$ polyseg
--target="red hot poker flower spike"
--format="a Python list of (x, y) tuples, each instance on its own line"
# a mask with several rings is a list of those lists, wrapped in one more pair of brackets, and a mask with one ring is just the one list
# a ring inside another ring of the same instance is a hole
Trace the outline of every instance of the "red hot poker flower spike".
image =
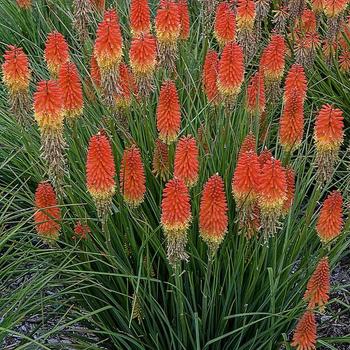
[(59, 72), (58, 81), (63, 94), (63, 100), (64, 98), (63, 107), (65, 116), (71, 121), (78, 117), (82, 115), (83, 111), (83, 95), (81, 82), (79, 74), (77, 68), (75, 64), (71, 62), (66, 62), (68, 63), (63, 64)]
[(285, 63), (285, 57), (286, 49), (285, 42), (282, 36), (277, 34), (273, 34), (271, 38), (270, 42), (263, 52), (261, 58), (260, 67), (262, 70), (267, 83), (279, 81), (282, 77), (284, 71)]
[(238, 0), (237, 9), (237, 17), (236, 15), (237, 22), (237, 30), (241, 32), (245, 30), (252, 31), (254, 26), (254, 23), (256, 15), (255, 8), (255, 4), (253, 0)]
[(178, 5), (180, 16), (181, 31), (180, 32), (180, 39), (185, 40), (189, 39), (190, 31), (190, 19), (188, 7), (187, 0), (179, 0)]
[(188, 255), (185, 250), (185, 248), (187, 241), (187, 232), (191, 219), (191, 210), (189, 192), (184, 182), (179, 179), (173, 179), (168, 182), (163, 192), (161, 221), (167, 240), (167, 253), (169, 262), (173, 265), (175, 265), (182, 260), (188, 260)]
[(234, 103), (237, 96), (241, 89), (242, 84), (244, 79), (244, 66), (243, 51), (240, 46), (235, 43), (231, 42), (224, 47), (219, 63), (218, 74), (218, 89), (224, 100), (230, 104)]
[(161, 2), (156, 15), (155, 22), (156, 36), (158, 41), (159, 47), (159, 53), (160, 65), (166, 67), (170, 72), (175, 71), (176, 67), (177, 49), (177, 44), (180, 37), (181, 29), (181, 20), (180, 16), (179, 5), (169, 0), (165, 0)]
[(237, 13), (236, 17), (237, 21), (237, 33), (238, 31), (237, 39), (238, 43), (242, 46), (244, 53), (245, 58), (247, 59), (251, 58), (256, 50), (256, 37), (254, 31), (254, 24), (256, 16), (255, 3), (253, 0), (238, 0), (237, 7)]
[(256, 207), (257, 203), (260, 177), (260, 167), (257, 155), (254, 150), (255, 148), (255, 142), (254, 145), (254, 149), (244, 152), (240, 152), (237, 164), (232, 181), (232, 192), (237, 204), (238, 214), (238, 218), (240, 229), (244, 233), (247, 238), (250, 238), (255, 233), (256, 229), (257, 211)]
[(99, 67), (102, 73), (111, 69), (116, 69), (120, 62), (122, 57), (122, 50), (123, 42), (119, 25), (119, 20), (117, 14), (115, 10), (108, 10), (105, 14), (102, 22), (99, 24), (96, 35), (96, 39), (94, 49), (94, 55), (97, 61)]
[(126, 203), (134, 207), (140, 205), (143, 201), (146, 190), (144, 169), (140, 152), (140, 150), (134, 145), (129, 148), (125, 150), (123, 156), (121, 164), (120, 173), (120, 189), (124, 199)]
[(330, 284), (330, 271), (329, 266), (328, 257), (325, 257), (319, 262), (314, 272), (310, 278), (307, 284), (307, 289), (304, 295), (304, 300), (308, 301), (308, 308), (314, 308), (318, 305), (320, 307), (322, 312), (324, 309), (324, 305), (328, 303), (329, 298)]
[(63, 96), (62, 91), (57, 82), (53, 80), (47, 81), (42, 81), (37, 84), (37, 89), (34, 95), (34, 115), (37, 122), (41, 131), (46, 131), (44, 130), (52, 131), (61, 130), (63, 127)]
[(297, 349), (295, 350), (312, 350), (316, 349), (316, 337), (317, 339), (316, 330), (316, 322), (315, 317), (313, 312), (308, 310), (304, 314), (300, 319), (297, 324), (291, 345)]
[(316, 147), (318, 151), (338, 150), (340, 146), (343, 141), (343, 137), (344, 133), (343, 130), (344, 126), (343, 119), (343, 112), (339, 109), (335, 108), (330, 105), (323, 105), (316, 119), (315, 126), (315, 135)]
[(305, 100), (307, 88), (307, 82), (305, 74), (304, 69), (301, 65), (297, 64), (294, 64), (289, 71), (287, 75), (285, 83), (285, 87), (284, 100), (286, 101), (292, 98), (296, 95), (298, 95), (301, 99), (303, 101)]
[(159, 134), (159, 138), (164, 142), (168, 144), (176, 140), (178, 134), (180, 130), (181, 116), (179, 100), (177, 90), (174, 82), (169, 80), (164, 82), (161, 89), (158, 102), (157, 111), (157, 127)]
[(52, 80), (47, 81), (42, 81), (37, 84), (37, 88), (34, 94), (34, 117), (38, 124), (41, 135), (41, 142), (43, 153), (43, 157), (48, 166), (48, 171), (52, 181), (58, 191), (61, 189), (65, 168), (65, 160), (64, 153), (65, 143), (63, 135), (63, 96), (62, 91), (57, 82)]
[(122, 55), (123, 41), (119, 24), (119, 19), (115, 10), (110, 10), (105, 12), (103, 20), (98, 26), (94, 48), (94, 53), (101, 75), (101, 81), (103, 89), (103, 95), (106, 105), (113, 106), (115, 101), (114, 97), (115, 93), (119, 90), (118, 81), (119, 65), (122, 59)]
[(348, 0), (323, 0), (323, 10), (326, 16), (332, 18), (339, 16), (342, 12), (344, 12), (348, 4)]
[(69, 60), (69, 50), (68, 45), (64, 37), (61, 33), (57, 32), (53, 32), (48, 35), (46, 42), (44, 54), (48, 69), (50, 73), (54, 78), (57, 77), (59, 71), (62, 65)]
[(287, 190), (287, 181), (285, 172), (279, 160), (274, 159), (272, 159), (267, 161), (262, 168), (259, 185), (259, 203), (262, 219), (262, 225), (266, 240), (268, 236), (275, 235), (277, 223), (281, 213), (286, 198)]
[(18, 122), (23, 125), (28, 121), (27, 117), (30, 110), (29, 93), (30, 71), (28, 59), (22, 48), (19, 48), (15, 46), (8, 46), (8, 47), (4, 55), (4, 62), (2, 66), (3, 77), (3, 81), (9, 92), (9, 98), (10, 108), (13, 114), (18, 117)]
[(171, 2), (170, 0), (166, 0), (160, 3), (160, 7), (158, 8), (155, 20), (156, 30), (156, 35), (159, 43), (167, 45), (175, 45), (180, 35), (181, 30), (181, 26), (179, 8), (177, 3)]
[(176, 148), (174, 164), (174, 175), (175, 177), (183, 180), (188, 187), (192, 187), (196, 184), (198, 180), (199, 164), (198, 159), (199, 153), (196, 141), (192, 136), (183, 136), (178, 142)]
[(280, 126), (279, 131), (280, 141), (282, 146), (287, 152), (291, 152), (299, 147), (302, 141), (304, 125), (304, 114), (303, 101), (300, 95), (299, 96), (296, 92), (293, 97), (288, 99), (285, 103), (282, 115), (280, 119)]
[(110, 143), (104, 132), (99, 132), (98, 134), (91, 137), (88, 148), (86, 166), (86, 178), (87, 188), (94, 200), (96, 205), (99, 217), (104, 220), (109, 210), (113, 196), (115, 192), (115, 167), (113, 155)]
[(203, 85), (204, 91), (207, 97), (208, 101), (214, 104), (217, 104), (219, 99), (219, 94), (217, 84), (218, 71), (219, 59), (217, 52), (210, 50), (208, 50), (205, 60), (203, 70)]
[(150, 35), (140, 35), (142, 36), (133, 39), (131, 43), (130, 52), (130, 64), (137, 83), (138, 83), (139, 89), (142, 96), (146, 96), (154, 90), (153, 81), (153, 75), (156, 67), (157, 59), (157, 48), (156, 41), (154, 37)]
[(132, 0), (130, 8), (130, 24), (132, 33), (135, 37), (141, 34), (147, 34), (150, 30), (150, 11), (149, 6), (147, 0)]
[(216, 9), (216, 13), (214, 25), (214, 34), (218, 42), (221, 47), (225, 46), (226, 44), (235, 39), (235, 22), (236, 24), (234, 12), (230, 9), (230, 5), (226, 2), (221, 2)]
[(299, 22), (299, 25), (301, 30), (304, 34), (309, 33), (315, 33), (317, 30), (317, 22), (315, 12), (309, 9), (305, 9), (303, 12)]
[(156, 62), (156, 41), (154, 37), (150, 35), (143, 35), (133, 39), (131, 43), (130, 54), (130, 63), (134, 73), (136, 77), (143, 76), (148, 76), (154, 73)]
[(15, 46), (10, 45), (7, 49), (4, 54), (4, 62), (2, 66), (3, 76), (3, 81), (6, 86), (12, 94), (27, 92), (29, 88), (30, 72), (28, 58), (23, 49)]
[(39, 184), (36, 190), (35, 195), (35, 207), (36, 211), (34, 214), (34, 218), (36, 229), (39, 235), (46, 239), (57, 240), (59, 235), (61, 215), (60, 210), (57, 203), (56, 194), (52, 186), (48, 182), (44, 182)]
[(254, 151), (240, 153), (237, 164), (232, 181), (232, 188), (233, 194), (236, 200), (239, 204), (239, 206), (247, 204), (256, 200), (258, 195), (259, 181), (260, 168), (257, 155)]
[(201, 237), (208, 245), (211, 250), (212, 254), (214, 254), (223, 240), (228, 226), (227, 205), (224, 187), (224, 183), (221, 177), (217, 174), (209, 178), (209, 179), (204, 186), (201, 199), (199, 218), (199, 228)]
[(317, 232), (321, 241), (324, 243), (328, 243), (335, 238), (340, 235), (342, 229), (343, 223), (343, 212), (342, 208), (343, 204), (343, 199), (341, 193), (338, 191), (332, 191), (325, 200), (320, 211), (316, 227)]
[(322, 107), (317, 117), (316, 116), (314, 135), (317, 153), (316, 157), (317, 169), (317, 175), (320, 182), (325, 182), (331, 178), (337, 160), (340, 147), (343, 141), (344, 133), (343, 128), (344, 130), (343, 114), (341, 110), (327, 104)]

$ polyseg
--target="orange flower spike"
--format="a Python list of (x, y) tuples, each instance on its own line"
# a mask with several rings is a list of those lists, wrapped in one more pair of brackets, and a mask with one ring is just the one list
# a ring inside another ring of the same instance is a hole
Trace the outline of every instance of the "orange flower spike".
[(169, 0), (166, 0), (161, 2), (156, 15), (155, 22), (156, 36), (159, 43), (165, 45), (176, 45), (181, 33), (181, 27), (180, 14), (178, 4), (173, 2)]
[(155, 143), (155, 145), (152, 164), (153, 169), (152, 172), (156, 177), (160, 176), (162, 180), (165, 181), (169, 178), (170, 172), (170, 168), (168, 150), (168, 146), (159, 139), (157, 139)]
[(304, 295), (304, 300), (308, 302), (308, 307), (313, 309), (317, 306), (321, 307), (321, 311), (324, 311), (324, 307), (327, 303), (329, 299), (330, 285), (330, 271), (328, 257), (324, 257), (318, 264), (314, 272), (310, 278), (307, 284), (307, 289)]
[[(241, 150), (239, 154), (236, 168), (232, 180), (232, 190), (233, 196), (236, 202), (238, 211), (237, 212), (240, 231), (243, 232), (248, 239), (255, 235), (259, 228), (259, 211), (257, 207), (258, 192), (260, 177), (260, 167), (258, 158), (255, 152), (255, 144), (250, 143), (254, 140), (247, 137), (243, 145), (242, 144), (243, 151)], [(247, 151), (244, 152), (245, 147)], [(249, 146), (251, 149), (248, 150)]]
[(196, 141), (192, 136), (183, 136), (178, 142), (176, 148), (174, 164), (174, 175), (175, 177), (183, 180), (188, 187), (192, 187), (196, 184), (198, 180), (199, 166), (199, 160), (198, 162), (199, 153)]
[(265, 94), (265, 89), (263, 76), (261, 72), (257, 72), (250, 80), (247, 90), (247, 106), (248, 112), (254, 115), (258, 116), (262, 114), (265, 110), (266, 101)]
[(323, 105), (316, 119), (315, 124), (315, 129), (314, 136), (316, 144), (317, 151), (338, 151), (340, 146), (343, 142), (344, 132), (343, 112), (339, 109), (335, 108), (328, 104)]
[(295, 173), (293, 169), (289, 167), (285, 170), (285, 171), (287, 186), (286, 194), (286, 198), (283, 205), (283, 214), (287, 214), (293, 203), (295, 191)]
[(271, 160), (267, 160), (262, 169), (259, 186), (259, 202), (261, 210), (267, 212), (273, 210), (280, 210), (282, 207), (286, 199), (287, 185), (287, 181), (285, 172), (282, 166), (280, 161), (273, 158)]
[(334, 191), (328, 195), (323, 204), (317, 221), (316, 228), (319, 237), (322, 242), (326, 244), (335, 238), (340, 235), (343, 225), (343, 208), (342, 210), (343, 202), (342, 194), (338, 191)]
[(56, 31), (55, 32), (49, 33), (46, 40), (44, 54), (45, 60), (47, 64), (48, 69), (50, 73), (53, 77), (57, 77), (57, 76), (62, 65), (68, 61), (69, 61), (69, 50), (68, 45), (63, 35)]
[(287, 198), (287, 181), (285, 172), (279, 160), (272, 158), (271, 160), (267, 160), (262, 169), (259, 184), (259, 204), (261, 215), (261, 219), (262, 227), (264, 232), (265, 240), (267, 240), (268, 236), (272, 236), (276, 233), (278, 220), (282, 213), (283, 206)]
[(121, 163), (120, 174), (120, 189), (124, 199), (126, 203), (133, 207), (137, 207), (139, 205), (143, 202), (146, 189), (146, 183), (143, 165), (140, 150), (134, 145), (124, 151)]
[(344, 12), (348, 4), (348, 0), (323, 0), (323, 10), (326, 16), (330, 18), (333, 18), (338, 16)]
[(215, 19), (214, 24), (214, 34), (220, 46), (223, 47), (228, 43), (235, 39), (235, 13), (231, 10), (230, 5), (226, 2), (222, 2), (217, 6)]
[(78, 239), (80, 238), (85, 240), (86, 238), (87, 240), (87, 235), (91, 232), (90, 227), (86, 224), (84, 224), (79, 221), (78, 221), (75, 226), (74, 229), (74, 234), (73, 239)]
[(233, 176), (232, 183), (232, 192), (234, 197), (239, 205), (243, 204), (247, 205), (257, 200), (259, 186), (260, 176), (260, 167), (257, 155), (254, 151), (249, 151), (240, 153), (235, 171)]
[(63, 94), (61, 89), (57, 82), (53, 80), (42, 81), (37, 84), (37, 88), (34, 94), (34, 117), (39, 126), (41, 137), (42, 155), (47, 164), (50, 177), (55, 186), (56, 190), (61, 190), (61, 185), (63, 180), (65, 169), (65, 160), (64, 153), (65, 143), (63, 135)]
[(255, 4), (253, 0), (238, 0), (237, 7), (237, 13), (236, 17), (237, 25), (237, 31), (239, 31), (246, 30), (251, 32), (253, 30), (254, 26), (255, 16), (256, 18)]
[(87, 189), (95, 201), (99, 217), (103, 220), (108, 212), (112, 199), (115, 192), (115, 165), (111, 146), (109, 141), (104, 132), (99, 132), (98, 134), (91, 137), (88, 148), (86, 166), (86, 177)]
[(8, 46), (8, 47), (4, 54), (4, 62), (2, 66), (3, 80), (4, 84), (8, 90), (9, 96), (9, 103), (11, 112), (17, 119), (20, 124), (23, 125), (27, 124), (29, 121), (28, 115), (30, 111), (30, 105), (29, 85), (31, 74), (29, 66), (28, 58), (21, 48), (14, 46)]
[(28, 92), (29, 87), (30, 75), (30, 71), (28, 59), (27, 55), (23, 51), (23, 49), (15, 46), (10, 45), (7, 49), (4, 54), (4, 62), (2, 66), (3, 76), (3, 81), (10, 93), (14, 94)]
[(306, 76), (304, 70), (304, 69), (301, 65), (297, 64), (293, 64), (287, 75), (285, 82), (285, 86), (284, 99), (286, 101), (292, 98), (296, 95), (300, 96), (301, 100), (304, 101), (306, 96), (307, 87), (307, 83)]
[(48, 182), (44, 182), (39, 184), (36, 190), (35, 195), (35, 207), (36, 211), (34, 214), (34, 218), (36, 230), (39, 235), (45, 238), (56, 240), (58, 239), (60, 227), (61, 215), (60, 209), (57, 202), (56, 194), (52, 186)]
[(227, 44), (224, 48), (219, 62), (218, 75), (218, 89), (221, 95), (227, 100), (233, 102), (236, 98), (241, 89), (242, 84), (244, 79), (244, 64), (243, 51), (241, 47), (235, 43), (232, 42)]
[(20, 7), (22, 9), (30, 9), (31, 7), (31, 0), (16, 0), (18, 7)]
[(179, 0), (178, 5), (180, 16), (181, 31), (180, 32), (180, 39), (185, 40), (189, 39), (190, 33), (190, 18), (189, 13), (187, 0)]
[(208, 50), (205, 59), (203, 70), (203, 88), (209, 102), (216, 104), (218, 102), (218, 98), (219, 94), (217, 84), (218, 71), (219, 59), (217, 52), (212, 50)]
[(133, 39), (131, 43), (130, 52), (130, 64), (133, 72), (136, 78), (153, 75), (156, 65), (157, 47), (155, 38), (151, 35), (143, 35)]
[(100, 70), (97, 63), (96, 58), (92, 55), (90, 63), (90, 73), (92, 82), (94, 83), (97, 88), (100, 88), (101, 86), (101, 75)]
[(209, 178), (204, 186), (201, 197), (199, 219), (199, 228), (202, 239), (207, 243), (213, 254), (214, 254), (223, 240), (228, 227), (227, 204), (223, 179), (217, 174)]
[(303, 102), (300, 96), (299, 97), (296, 93), (293, 98), (288, 99), (285, 103), (282, 115), (280, 119), (280, 126), (279, 130), (280, 142), (285, 151), (289, 152), (293, 151), (299, 147), (302, 141), (304, 126), (304, 117)]
[(170, 263), (174, 265), (180, 261), (188, 259), (188, 255), (185, 250), (185, 248), (187, 241), (187, 232), (191, 219), (191, 213), (190, 198), (188, 190), (185, 184), (182, 180), (174, 178), (167, 183), (163, 192), (161, 221), (167, 240), (167, 255)]
[(150, 30), (151, 25), (150, 20), (150, 10), (148, 0), (132, 0), (130, 7), (130, 25), (132, 34), (136, 37), (141, 34), (147, 34)]
[(338, 156), (339, 150), (344, 138), (344, 131), (343, 112), (339, 109), (335, 108), (327, 103), (321, 109), (316, 118), (314, 132), (314, 136), (317, 152), (316, 156), (317, 174), (318, 179), (321, 183), (330, 180), (332, 176)]
[(317, 22), (315, 12), (309, 9), (305, 9), (303, 12), (301, 17), (299, 23), (300, 28), (303, 33), (315, 33), (317, 30)]
[(42, 133), (44, 131), (59, 132), (63, 129), (63, 95), (62, 90), (56, 81), (52, 80), (46, 81), (41, 81), (37, 84), (37, 88), (34, 94), (34, 116)]
[(159, 138), (164, 142), (168, 144), (176, 140), (178, 134), (180, 130), (181, 118), (180, 106), (179, 101), (178, 95), (175, 84), (173, 81), (168, 80), (163, 83), (160, 92), (157, 109), (157, 127), (159, 134)]
[(317, 336), (316, 331), (317, 331), (316, 326), (316, 322), (314, 314), (312, 311), (307, 310), (300, 319), (297, 324), (296, 327), (291, 345), (297, 349), (295, 350), (312, 350), (316, 349), (316, 340)]
[(71, 121), (82, 115), (83, 111), (83, 97), (82, 86), (79, 74), (77, 68), (75, 64), (71, 62), (67, 62), (63, 64), (59, 72), (58, 78), (58, 82), (63, 94), (63, 108), (65, 116)]
[(116, 69), (121, 61), (122, 57), (122, 53), (123, 41), (119, 25), (119, 21), (116, 10), (110, 10), (105, 12), (103, 20), (98, 26), (94, 48), (94, 54), (102, 75), (107, 71)]
[(286, 47), (284, 39), (281, 35), (277, 34), (273, 34), (271, 38), (270, 42), (264, 50), (262, 54), (261, 59), (260, 66), (264, 74), (266, 81), (270, 82), (274, 82), (278, 81), (282, 78), (285, 66), (285, 61)]

